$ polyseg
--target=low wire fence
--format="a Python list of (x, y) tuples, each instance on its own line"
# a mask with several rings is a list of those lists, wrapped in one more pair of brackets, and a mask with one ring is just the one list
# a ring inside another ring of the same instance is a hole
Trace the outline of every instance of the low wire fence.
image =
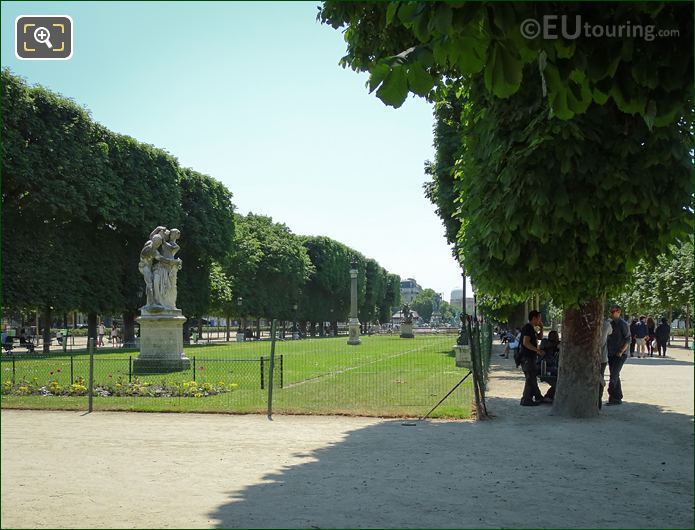
[[(190, 360), (190, 368), (170, 373), (138, 373), (135, 365), (136, 353), (51, 354), (47, 355), (5, 354), (0, 361), (2, 384), (2, 407), (18, 408), (120, 410), (261, 413), (269, 412), (293, 414), (343, 414), (390, 417), (415, 417), (423, 415), (468, 374), (466, 369), (456, 368), (453, 349), (458, 332), (450, 330), (422, 330), (412, 338), (401, 338), (397, 332), (361, 336), (360, 345), (349, 345), (345, 336), (291, 340), (241, 342), (185, 347), (185, 353)], [(465, 381), (433, 412), (432, 417), (470, 417), (475, 396), (472, 381)], [(488, 367), (492, 336), (490, 329), (480, 333), (481, 357)], [(90, 356), (92, 360), (92, 382), (90, 394)]]

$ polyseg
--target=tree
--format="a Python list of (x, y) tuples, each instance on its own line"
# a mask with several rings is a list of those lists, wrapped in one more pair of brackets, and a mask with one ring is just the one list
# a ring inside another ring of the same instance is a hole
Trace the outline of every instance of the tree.
[(119, 192), (121, 207), (116, 218), (109, 222), (115, 229), (117, 239), (107, 254), (110, 259), (117, 259), (121, 264), (117, 289), (122, 293), (123, 303), (118, 309), (122, 311), (123, 325), (123, 341), (127, 344), (134, 344), (135, 319), (139, 309), (145, 302), (144, 281), (138, 267), (140, 253), (152, 230), (158, 226), (179, 227), (183, 214), (181, 207), (181, 192), (179, 186), (179, 168), (176, 160), (164, 151), (142, 143), (128, 136), (113, 133), (101, 128), (100, 133), (102, 140), (108, 147), (108, 165), (117, 182), (122, 183)]
[(324, 321), (330, 321), (335, 329), (337, 322), (347, 320), (350, 308), (350, 263), (352, 256), (358, 254), (354, 250), (336, 241), (324, 236), (303, 236), (301, 239), (314, 269), (309, 279), (301, 289), (302, 293), (299, 299), (299, 305), (303, 319), (315, 322)]
[[(649, 314), (656, 317), (668, 315), (670, 322), (673, 309), (685, 315), (686, 326), (689, 326), (690, 307), (693, 303), (693, 281), (692, 277), (693, 263), (693, 240), (692, 235), (689, 239), (669, 246), (667, 251), (649, 260), (643, 259), (639, 262), (632, 274), (629, 282), (615, 298), (624, 308), (627, 313), (632, 315)], [(686, 327), (686, 348), (688, 345), (688, 331)]]
[(425, 322), (430, 322), (434, 309), (433, 302), (434, 298), (439, 296), (432, 288), (426, 288), (416, 295), (411, 302), (411, 306), (418, 314), (420, 318)]
[(238, 309), (234, 296), (232, 279), (226, 274), (222, 266), (217, 261), (212, 261), (210, 271), (210, 313), (217, 315), (224, 316), (226, 324), (226, 340), (230, 341), (230, 322), (232, 314)]
[(237, 229), (234, 236), (234, 250), (229, 261), (228, 274), (232, 279), (235, 298), (242, 297), (242, 314), (247, 316), (286, 319), (292, 319), (299, 292), (315, 270), (300, 238), (294, 235), (286, 225), (273, 222), (270, 217), (250, 213), (246, 216), (235, 215)]
[[(591, 104), (613, 103), (623, 113), (641, 115), (649, 128), (668, 124), (689, 112), (692, 74), (692, 5), (682, 3), (610, 4), (599, 10), (588, 10), (578, 3), (551, 2), (506, 4), (489, 2), (391, 2), (375, 3), (330, 0), (323, 3), (317, 18), (336, 29), (344, 26), (348, 53), (340, 60), (343, 66), (370, 73), (368, 86), (384, 103), (399, 108), (409, 93), (429, 97), (450, 79), (481, 78), (486, 90), (502, 99), (517, 93), (539, 67), (547, 80), (544, 91), (553, 114), (563, 120), (585, 113)], [(557, 22), (566, 17), (569, 34), (586, 27), (616, 28), (629, 22), (652, 36), (643, 38), (584, 38), (577, 36), (544, 39), (538, 34), (529, 38), (521, 32), (529, 19), (541, 24), (548, 17)], [(678, 37), (658, 38), (644, 28), (678, 29)], [(537, 63), (533, 70), (526, 67)]]
[[(460, 256), (482, 294), (525, 297), (542, 291), (565, 308), (563, 361), (554, 412), (575, 417), (595, 416), (598, 384), (598, 331), (604, 294), (624, 282), (638, 260), (646, 251), (661, 250), (675, 237), (691, 231), (690, 150), (692, 143), (692, 51), (675, 59), (666, 52), (690, 41), (692, 26), (677, 22), (690, 19), (692, 7), (668, 4), (623, 7), (616, 4), (588, 15), (592, 23), (615, 24), (628, 14), (643, 23), (681, 28), (680, 37), (669, 42), (595, 39), (518, 40), (519, 21), (545, 14), (575, 14), (579, 8), (570, 4), (537, 4), (411, 3), (369, 4), (325, 2), (318, 17), (336, 27), (347, 25), (348, 54), (342, 64), (370, 73), (369, 87), (383, 102), (398, 107), (410, 91), (440, 102), (452, 97), (461, 98), (460, 147), (456, 163), (453, 202), (439, 210), (460, 220), (456, 241)], [(658, 176), (660, 193), (655, 195), (650, 189)], [(448, 199), (439, 190), (432, 194), (446, 204)], [(442, 182), (441, 190), (451, 192), (452, 182)]]
[[(689, 186), (691, 133), (687, 119), (649, 131), (641, 116), (626, 116), (613, 105), (595, 106), (569, 122), (548, 117), (547, 103), (537, 98), (535, 88), (524, 89), (506, 100), (489, 97), (479, 82), (471, 84), (462, 116), (463, 136), (457, 178), (460, 206), (457, 215), (463, 222), (457, 239), (466, 266), (481, 293), (528, 296), (543, 292), (566, 309), (563, 320), (563, 360), (554, 412), (572, 416), (594, 416), (598, 375), (598, 326), (603, 313), (602, 300), (604, 294), (624, 283), (640, 257), (663, 247), (688, 230), (691, 213)], [(664, 193), (654, 194), (649, 187), (658, 175)]]
[(107, 169), (107, 146), (99, 139), (98, 129), (91, 120), (87, 111), (71, 101), (41, 87), (29, 88), (24, 81), (4, 69), (2, 73), (3, 125), (2, 159), (3, 163), (3, 275), (13, 280), (2, 285), (5, 305), (20, 308), (36, 308), (44, 312), (44, 352), (50, 344), (51, 311), (67, 311), (79, 307), (91, 312), (118, 307), (122, 299), (118, 284), (121, 261), (107, 257), (114, 246), (114, 230), (110, 222), (118, 213), (122, 205), (118, 195), (119, 183)]
[[(234, 206), (231, 201), (231, 192), (221, 183), (208, 176), (196, 172), (190, 169), (180, 169), (178, 182), (181, 193), (181, 205), (183, 217), (180, 229), (182, 234), (180, 255), (185, 262), (179, 276), (178, 305), (185, 315), (198, 317), (199, 326), (202, 326), (202, 316), (206, 314), (210, 307), (210, 274), (213, 260), (221, 261), (226, 257), (232, 246), (234, 230)], [(188, 330), (188, 320), (183, 328), (186, 337)]]
[(379, 321), (383, 323), (389, 322), (395, 310), (397, 311), (400, 306), (401, 301), (400, 294), (400, 276), (389, 273), (386, 279), (386, 286), (384, 296), (379, 307)]

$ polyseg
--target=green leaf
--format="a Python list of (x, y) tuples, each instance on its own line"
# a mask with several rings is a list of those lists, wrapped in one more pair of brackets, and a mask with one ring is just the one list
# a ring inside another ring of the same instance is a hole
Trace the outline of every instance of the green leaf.
[(479, 40), (472, 37), (460, 37), (454, 44), (455, 49), (451, 50), (455, 55), (454, 61), (461, 74), (468, 74), (477, 73), (481, 71), (485, 63), (485, 44)]
[(451, 28), (452, 20), (452, 15), (453, 15), (451, 7), (445, 3), (441, 3), (437, 5), (434, 15), (430, 20), (429, 25), (430, 29), (442, 34), (447, 34)]
[(523, 62), (509, 50), (499, 42), (494, 42), (488, 52), (488, 60), (485, 68), (484, 79), (486, 88), (498, 97), (505, 98), (517, 91), (521, 83)]
[(408, 93), (408, 83), (405, 68), (401, 65), (393, 67), (384, 80), (382, 84), (376, 93), (377, 97), (385, 103), (394, 107), (398, 108), (402, 105), (406, 98)]
[(401, 3), (397, 13), (399, 19), (406, 27), (410, 27), (414, 18), (416, 11), (417, 6), (415, 3), (408, 2), (404, 3)]
[(386, 15), (386, 26), (389, 26), (392, 22), (401, 5), (400, 2), (390, 2), (387, 8)]
[(371, 93), (380, 85), (391, 69), (388, 65), (383, 63), (379, 63), (372, 68), (368, 82), (369, 92)]
[(435, 79), (426, 71), (422, 67), (419, 63), (414, 63), (409, 67), (407, 75), (410, 90), (420, 96), (427, 96), (427, 95), (435, 84)]
[(576, 41), (567, 42), (562, 39), (558, 39), (554, 41), (554, 46), (557, 53), (557, 58), (562, 59), (567, 59), (572, 57), (574, 53), (576, 46)]

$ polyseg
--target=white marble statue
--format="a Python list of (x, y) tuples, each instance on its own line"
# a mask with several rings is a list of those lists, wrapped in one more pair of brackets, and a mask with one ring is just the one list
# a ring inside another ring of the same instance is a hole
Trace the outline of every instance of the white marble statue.
[(180, 232), (177, 228), (169, 230), (165, 227), (159, 226), (152, 231), (149, 239), (145, 244), (141, 252), (139, 269), (145, 279), (147, 299), (145, 309), (176, 309), (177, 287), (177, 274), (183, 265), (181, 259), (174, 257), (180, 248), (177, 242), (180, 236)]

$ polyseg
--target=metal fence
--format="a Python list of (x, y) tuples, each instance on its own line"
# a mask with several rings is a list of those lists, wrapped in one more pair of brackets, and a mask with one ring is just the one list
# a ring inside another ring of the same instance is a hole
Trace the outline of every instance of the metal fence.
[[(185, 352), (191, 361), (190, 367), (179, 372), (150, 374), (136, 373), (133, 367), (137, 353), (111, 353), (101, 350), (95, 353), (34, 355), (16, 353), (5, 354), (0, 362), (2, 382), (2, 407), (22, 408), (86, 409), (91, 405), (92, 410), (119, 410), (263, 413), (270, 412), (303, 414), (346, 414), (391, 417), (412, 417), (424, 414), (461, 380), (467, 371), (456, 368), (452, 348), (456, 341), (456, 330), (423, 330), (416, 331), (415, 338), (401, 338), (397, 332), (362, 336), (360, 345), (348, 345), (345, 336), (288, 340), (234, 342), (186, 347)], [(467, 417), (472, 413), (473, 385), (467, 382), (456, 389), (431, 416)], [(90, 358), (92, 358), (92, 383), (90, 392)]]

